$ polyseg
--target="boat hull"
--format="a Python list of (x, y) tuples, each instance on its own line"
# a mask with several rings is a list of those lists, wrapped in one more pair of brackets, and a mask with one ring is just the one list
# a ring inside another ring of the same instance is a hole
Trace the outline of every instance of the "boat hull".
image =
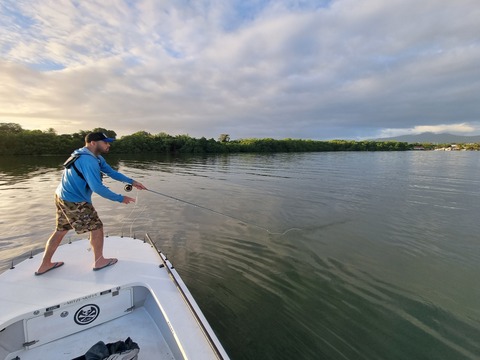
[(92, 271), (93, 256), (88, 240), (79, 240), (60, 246), (55, 255), (56, 261), (64, 261), (65, 265), (37, 277), (33, 274), (41, 260), (41, 254), (26, 260), (0, 275), (0, 285), (2, 290), (0, 298), (0, 342), (0, 359), (10, 360), (17, 356), (23, 360), (44, 358), (71, 359), (83, 354), (98, 341), (109, 343), (130, 338), (140, 346), (139, 359), (165, 358), (170, 359), (229, 359), (227, 355), (194, 299), (170, 262), (150, 242), (122, 237), (109, 237), (105, 239), (104, 254), (120, 259), (117, 264), (98, 271)]

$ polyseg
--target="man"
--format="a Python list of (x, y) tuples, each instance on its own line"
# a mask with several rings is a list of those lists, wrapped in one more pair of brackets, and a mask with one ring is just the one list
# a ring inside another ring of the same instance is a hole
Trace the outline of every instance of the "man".
[(147, 190), (144, 185), (114, 170), (109, 166), (101, 155), (109, 152), (110, 143), (115, 140), (100, 132), (88, 133), (85, 139), (85, 146), (75, 151), (65, 164), (65, 168), (61, 182), (57, 188), (55, 195), (56, 213), (56, 230), (47, 241), (42, 262), (35, 275), (41, 275), (64, 264), (63, 262), (52, 262), (53, 255), (64, 237), (70, 229), (74, 229), (78, 234), (90, 232), (90, 241), (93, 249), (94, 259), (93, 271), (99, 270), (114, 264), (119, 260), (113, 258), (104, 258), (103, 253), (103, 246), (104, 240), (103, 225), (92, 204), (91, 197), (93, 192), (110, 200), (127, 204), (135, 202), (134, 198), (114, 193), (109, 188), (102, 184), (102, 172), (115, 180), (127, 183), (141, 190)]

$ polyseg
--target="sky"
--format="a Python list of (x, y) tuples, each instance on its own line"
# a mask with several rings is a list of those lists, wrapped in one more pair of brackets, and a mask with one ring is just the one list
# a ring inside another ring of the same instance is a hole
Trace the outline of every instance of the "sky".
[(141, 131), (217, 139), (222, 134), (229, 134), (231, 139), (251, 138), (352, 139), (356, 140), (430, 132), (470, 135), (480, 135), (480, 3), (476, 0), (183, 0), (1, 0), (0, 5), (0, 122), (20, 124), (24, 129), (54, 129), (61, 134), (102, 127), (114, 131), (121, 136)]

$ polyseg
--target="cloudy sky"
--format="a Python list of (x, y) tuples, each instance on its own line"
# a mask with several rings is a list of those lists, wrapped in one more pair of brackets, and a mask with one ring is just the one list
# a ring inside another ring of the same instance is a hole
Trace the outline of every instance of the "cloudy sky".
[(143, 130), (153, 133), (186, 134), (195, 137), (217, 138), (224, 132), (233, 139), (257, 137), (327, 139), (361, 139), (429, 131), (471, 135), (480, 135), (480, 2), (474, 0), (171, 0), (1, 0), (0, 5), (0, 122), (18, 123), (25, 129), (56, 129), (58, 133), (68, 133), (100, 127), (115, 130), (119, 136)]

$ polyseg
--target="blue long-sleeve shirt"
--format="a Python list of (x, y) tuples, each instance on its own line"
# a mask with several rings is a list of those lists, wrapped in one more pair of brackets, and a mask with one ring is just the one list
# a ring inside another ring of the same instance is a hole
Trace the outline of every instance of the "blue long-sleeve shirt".
[(72, 166), (64, 170), (61, 182), (56, 190), (56, 194), (63, 200), (71, 202), (85, 202), (92, 203), (91, 198), (93, 191), (103, 197), (113, 201), (122, 202), (124, 197), (113, 192), (102, 183), (101, 172), (115, 180), (131, 184), (134, 183), (132, 179), (116, 171), (110, 167), (102, 156), (96, 156), (85, 147), (74, 151), (72, 155), (80, 155), (78, 159), (75, 161), (75, 165), (85, 179), (85, 180), (80, 177)]

